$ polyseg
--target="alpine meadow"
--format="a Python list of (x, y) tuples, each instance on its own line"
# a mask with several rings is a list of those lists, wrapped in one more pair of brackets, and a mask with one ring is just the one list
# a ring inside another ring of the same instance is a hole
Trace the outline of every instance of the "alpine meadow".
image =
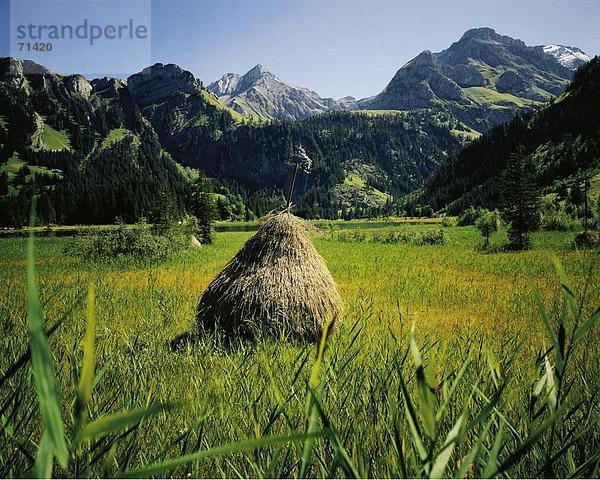
[[(59, 0), (5, 0), (0, 6), (8, 30), (0, 45), (0, 478), (599, 478), (600, 471), (600, 47), (594, 43), (598, 3), (586, 0), (574, 11), (561, 1), (497, 4), (401, 1), (347, 2), (124, 0), (108, 10), (103, 0), (75, 1), (66, 10)], [(61, 25), (62, 31), (86, 32), (62, 39), (50, 33)], [(276, 66), (281, 78), (257, 61)]]

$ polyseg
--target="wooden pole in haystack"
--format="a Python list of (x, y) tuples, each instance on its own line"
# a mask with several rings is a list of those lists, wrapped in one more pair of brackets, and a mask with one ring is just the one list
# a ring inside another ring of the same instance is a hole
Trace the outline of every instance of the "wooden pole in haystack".
[(289, 214), (290, 210), (292, 201), (292, 197), (296, 179), (299, 166), (297, 162), (294, 168), (294, 172), (292, 178), (289, 190), (287, 202), (287, 211)]
[(294, 170), (291, 181), (287, 199), (287, 207), (286, 211), (290, 213), (292, 202), (293, 193), (296, 181), (299, 168), (302, 168), (303, 171), (308, 174), (310, 172), (312, 161), (305, 151), (300, 143), (295, 149), (295, 151), (292, 156), (292, 160), (294, 165)]

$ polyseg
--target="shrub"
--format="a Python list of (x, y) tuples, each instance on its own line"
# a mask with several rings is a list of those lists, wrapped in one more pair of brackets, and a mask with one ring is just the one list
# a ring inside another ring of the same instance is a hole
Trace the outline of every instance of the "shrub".
[(457, 218), (455, 217), (444, 217), (442, 221), (442, 227), (446, 228), (453, 227), (457, 226)]
[(484, 239), (483, 247), (487, 248), (489, 245), (490, 236), (494, 233), (498, 231), (500, 220), (498, 212), (494, 211), (482, 210), (480, 217), (477, 220), (475, 224)]
[(66, 253), (91, 260), (104, 259), (116, 259), (124, 257), (130, 257), (138, 260), (149, 259), (164, 259), (176, 252), (190, 246), (190, 229), (194, 229), (197, 225), (191, 218), (186, 221), (167, 227), (153, 227), (144, 220), (129, 226), (120, 221), (109, 231), (99, 234), (84, 234), (66, 248)]
[(467, 226), (474, 225), (481, 214), (481, 208), (475, 208), (471, 206), (464, 211), (462, 215), (458, 218), (457, 225), (460, 226)]
[(542, 230), (551, 231), (573, 231), (581, 228), (580, 222), (568, 215), (563, 209), (559, 210), (546, 212), (542, 215), (541, 228)]
[(358, 243), (366, 241), (366, 234), (359, 230), (355, 230), (348, 232), (339, 232), (338, 236), (338, 240), (343, 242), (347, 242)]
[(428, 245), (434, 245), (443, 244), (445, 241), (445, 231), (441, 228), (437, 229), (431, 229), (419, 232), (420, 231), (402, 229), (402, 230), (389, 231), (384, 233), (375, 233), (369, 240), (376, 243), (393, 244), (399, 243), (419, 246)]
[(574, 241), (576, 246), (580, 248), (590, 248), (595, 246), (599, 244), (599, 238), (597, 233), (593, 231), (589, 230), (585, 230), (580, 233), (575, 237)]

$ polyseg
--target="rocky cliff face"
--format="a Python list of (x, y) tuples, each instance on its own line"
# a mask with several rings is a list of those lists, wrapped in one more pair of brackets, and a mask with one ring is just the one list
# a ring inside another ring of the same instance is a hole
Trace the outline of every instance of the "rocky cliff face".
[(123, 80), (115, 78), (109, 77), (102, 77), (104, 78), (95, 79), (91, 81), (92, 90), (94, 94), (102, 98), (107, 99), (116, 98), (119, 94), (120, 91), (127, 89), (127, 84)]
[(530, 47), (520, 40), (501, 35), (489, 28), (479, 28), (467, 31), (459, 41), (440, 53), (423, 52), (400, 69), (381, 93), (369, 99), (358, 101), (358, 108), (401, 110), (426, 109), (449, 112), (475, 130), (484, 131), (497, 123), (511, 119), (518, 109), (535, 107), (561, 93), (572, 76), (572, 71), (546, 52), (543, 47)]
[(75, 74), (77, 75), (72, 75), (65, 78), (65, 83), (69, 91), (79, 94), (85, 98), (89, 98), (92, 91), (92, 86), (86, 78), (81, 75)]
[(222, 78), (211, 84), (207, 88), (219, 97), (232, 95), (236, 90), (240, 80), (242, 77), (241, 75), (234, 73), (226, 73)]
[(271, 118), (285, 120), (291, 120), (303, 118), (312, 114), (322, 113), (329, 110), (336, 110), (341, 108), (337, 102), (330, 98), (322, 98), (316, 93), (305, 88), (292, 86), (285, 83), (259, 64), (243, 75), (232, 73), (225, 74), (222, 78), (207, 86), (221, 101), (240, 113), (265, 118)]
[(178, 93), (192, 93), (198, 90), (202, 85), (200, 81), (196, 80), (193, 74), (180, 68), (179, 66), (172, 64), (165, 65), (158, 63), (145, 69), (141, 72), (133, 75), (129, 77), (127, 82), (129, 91), (136, 103), (143, 105), (147, 105), (157, 103)]

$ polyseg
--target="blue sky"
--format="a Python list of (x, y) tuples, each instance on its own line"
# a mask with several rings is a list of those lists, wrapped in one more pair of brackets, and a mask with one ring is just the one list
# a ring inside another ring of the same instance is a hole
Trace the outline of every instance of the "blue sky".
[[(593, 55), (600, 54), (600, 0), (451, 0), (297, 0), (152, 0), (150, 6), (147, 0), (25, 0), (32, 2), (58, 3), (60, 8), (50, 15), (54, 23), (58, 17), (64, 23), (81, 21), (83, 5), (93, 8), (89, 18), (132, 18), (142, 24), (150, 14), (151, 37), (147, 42), (122, 42), (107, 49), (86, 50), (85, 45), (73, 51), (67, 48), (44, 55), (38, 53), (35, 59), (53, 69), (65, 73), (108, 73), (124, 75), (140, 70), (148, 62), (177, 63), (208, 83), (228, 72), (243, 73), (259, 62), (286, 82), (311, 88), (323, 96), (341, 97), (348, 95), (361, 97), (373, 95), (382, 89), (400, 66), (425, 49), (438, 51), (447, 47), (471, 27), (488, 26), (503, 34), (522, 39), (529, 45), (556, 43), (576, 46)], [(9, 0), (0, 0), (1, 27), (0, 54), (8, 55)], [(38, 8), (37, 23), (42, 22), (47, 14)], [(33, 54), (19, 56), (32, 58)]]

